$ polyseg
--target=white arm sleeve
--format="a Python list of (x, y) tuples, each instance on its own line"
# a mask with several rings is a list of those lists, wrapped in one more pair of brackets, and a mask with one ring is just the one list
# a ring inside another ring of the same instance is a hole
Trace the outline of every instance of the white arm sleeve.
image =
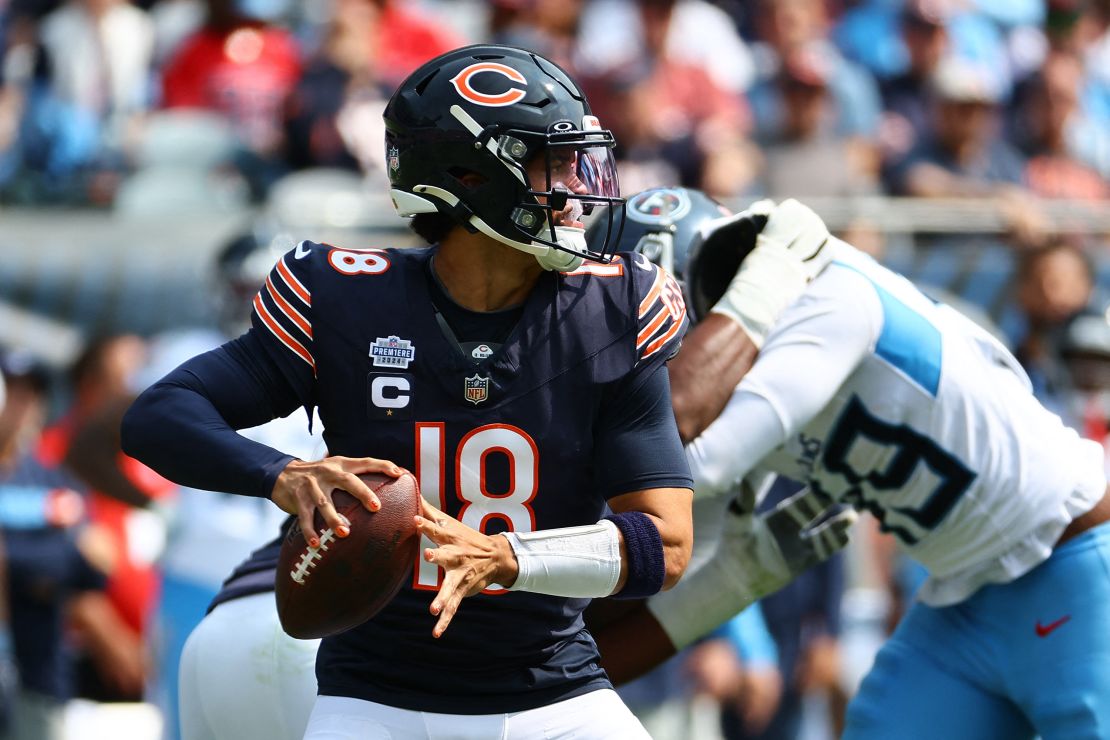
[(845, 380), (874, 347), (882, 327), (882, 306), (871, 282), (855, 271), (835, 263), (813, 281), (804, 295), (783, 313), (748, 374), (743, 378), (722, 414), (686, 448), (698, 497), (715, 495), (733, 486), (775, 448), (813, 419), (831, 400)]

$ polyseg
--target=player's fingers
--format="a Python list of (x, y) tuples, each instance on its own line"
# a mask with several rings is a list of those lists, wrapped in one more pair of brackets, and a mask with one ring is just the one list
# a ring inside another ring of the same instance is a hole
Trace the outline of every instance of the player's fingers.
[(799, 531), (805, 528), (827, 509), (828, 503), (824, 498), (808, 487), (777, 505), (768, 518), (780, 526), (786, 524), (795, 531)]
[(456, 589), (446, 600), (439, 615), (439, 618), (433, 632), (433, 636), (437, 638), (441, 637), (451, 622), (462, 600), (463, 593)]
[(378, 511), (381, 507), (380, 499), (377, 496), (370, 488), (353, 473), (349, 472), (340, 473), (337, 482), (337, 486), (348, 492), (362, 503), (364, 507), (373, 513)]
[(421, 497), (420, 501), (421, 505), (421, 515), (426, 518), (432, 520), (437, 520), (443, 513), (443, 512), (430, 503), (427, 499)]
[(429, 607), (430, 613), (434, 615), (441, 615), (446, 606), (452, 598), (459, 590), (463, 576), (460, 570), (446, 570), (438, 592)]
[(437, 519), (432, 519), (419, 515), (414, 516), (414, 521), (418, 530), (438, 545), (446, 544), (454, 539), (447, 525), (448, 521), (441, 512)]
[(312, 547), (319, 547), (319, 540), (314, 528), (314, 514), (315, 510), (306, 499), (305, 501), (298, 500), (297, 512), (298, 522), (305, 540), (308, 545)]
[(339, 515), (335, 508), (330, 495), (326, 494), (316, 479), (308, 478), (308, 484), (307, 497), (311, 506), (320, 512), (326, 527), (338, 533), (340, 528), (344, 528), (349, 535), (349, 526), (347, 520)]
[(819, 560), (824, 560), (848, 544), (850, 537), (850, 529), (859, 516), (853, 509), (845, 509), (821, 524), (807, 534), (814, 552)]
[(380, 472), (395, 477), (399, 477), (404, 473), (404, 469), (392, 462), (388, 460), (369, 457), (363, 457), (359, 458), (341, 458), (343, 466), (346, 470), (355, 473), (359, 473)]

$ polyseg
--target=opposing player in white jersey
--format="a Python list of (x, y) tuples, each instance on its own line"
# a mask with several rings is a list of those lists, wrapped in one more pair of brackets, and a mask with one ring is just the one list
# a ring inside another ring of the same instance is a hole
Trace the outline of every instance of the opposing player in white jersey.
[[(733, 320), (733, 344), (759, 346), (759, 355), (717, 418), (687, 445), (698, 498), (719, 496), (765, 469), (804, 483), (825, 499), (868, 510), (929, 573), (917, 600), (884, 648), (849, 709), (845, 738), (934, 738), (1107, 737), (1110, 727), (1110, 509), (1100, 445), (1080, 438), (1033, 398), (1027, 377), (1010, 353), (989, 334), (952, 309), (930, 300), (906, 280), (852, 247), (830, 237), (815, 213), (797, 203), (788, 239), (819, 247), (831, 261), (763, 334), (765, 325), (729, 311), (729, 294), (743, 286), (720, 284), (744, 255), (705, 238), (714, 225), (704, 225), (692, 244), (674, 245), (676, 274), (685, 278), (688, 302), (697, 317), (716, 300), (714, 282), (726, 293), (709, 315)], [(763, 572), (790, 547), (784, 538), (772, 547), (749, 531), (750, 514), (734, 502), (715, 555), (670, 592), (653, 597), (646, 608), (596, 634), (608, 669), (618, 682), (699, 637), (753, 601), (752, 564), (757, 559)], [(759, 239), (782, 237), (767, 228)]]

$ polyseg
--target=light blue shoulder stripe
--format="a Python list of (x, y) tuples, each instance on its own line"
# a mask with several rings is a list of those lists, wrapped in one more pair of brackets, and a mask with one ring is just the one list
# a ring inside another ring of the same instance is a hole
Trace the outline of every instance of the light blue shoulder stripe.
[(839, 261), (832, 263), (852, 270), (863, 276), (873, 285), (879, 298), (883, 312), (883, 325), (874, 353), (900, 370), (914, 382), (936, 398), (939, 387), (942, 358), (942, 344), (940, 332), (931, 322), (897, 298), (856, 267)]

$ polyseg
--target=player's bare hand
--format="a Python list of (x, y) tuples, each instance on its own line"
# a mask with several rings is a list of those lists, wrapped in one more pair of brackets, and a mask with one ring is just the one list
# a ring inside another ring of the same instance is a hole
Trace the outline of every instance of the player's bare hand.
[(332, 528), (341, 538), (350, 534), (350, 522), (336, 511), (331, 494), (334, 489), (342, 489), (358, 499), (371, 512), (377, 512), (381, 506), (380, 500), (369, 487), (358, 478), (358, 474), (379, 473), (397, 477), (404, 471), (391, 461), (367, 457), (359, 458), (334, 456), (311, 462), (292, 460), (277, 478), (271, 497), (275, 504), (284, 511), (297, 516), (306, 541), (312, 547), (318, 547), (319, 541), (313, 522), (315, 510), (319, 510), (327, 527)]
[(463, 599), (477, 593), (493, 583), (508, 587), (515, 581), (517, 570), (516, 561), (508, 540), (500, 536), (488, 536), (462, 523), (422, 500), (422, 514), (414, 518), (419, 531), (433, 541), (438, 547), (424, 549), (424, 559), (444, 569), (445, 573), (438, 593), (430, 606), (430, 612), (439, 617), (432, 635), (437, 638), (445, 632)]

